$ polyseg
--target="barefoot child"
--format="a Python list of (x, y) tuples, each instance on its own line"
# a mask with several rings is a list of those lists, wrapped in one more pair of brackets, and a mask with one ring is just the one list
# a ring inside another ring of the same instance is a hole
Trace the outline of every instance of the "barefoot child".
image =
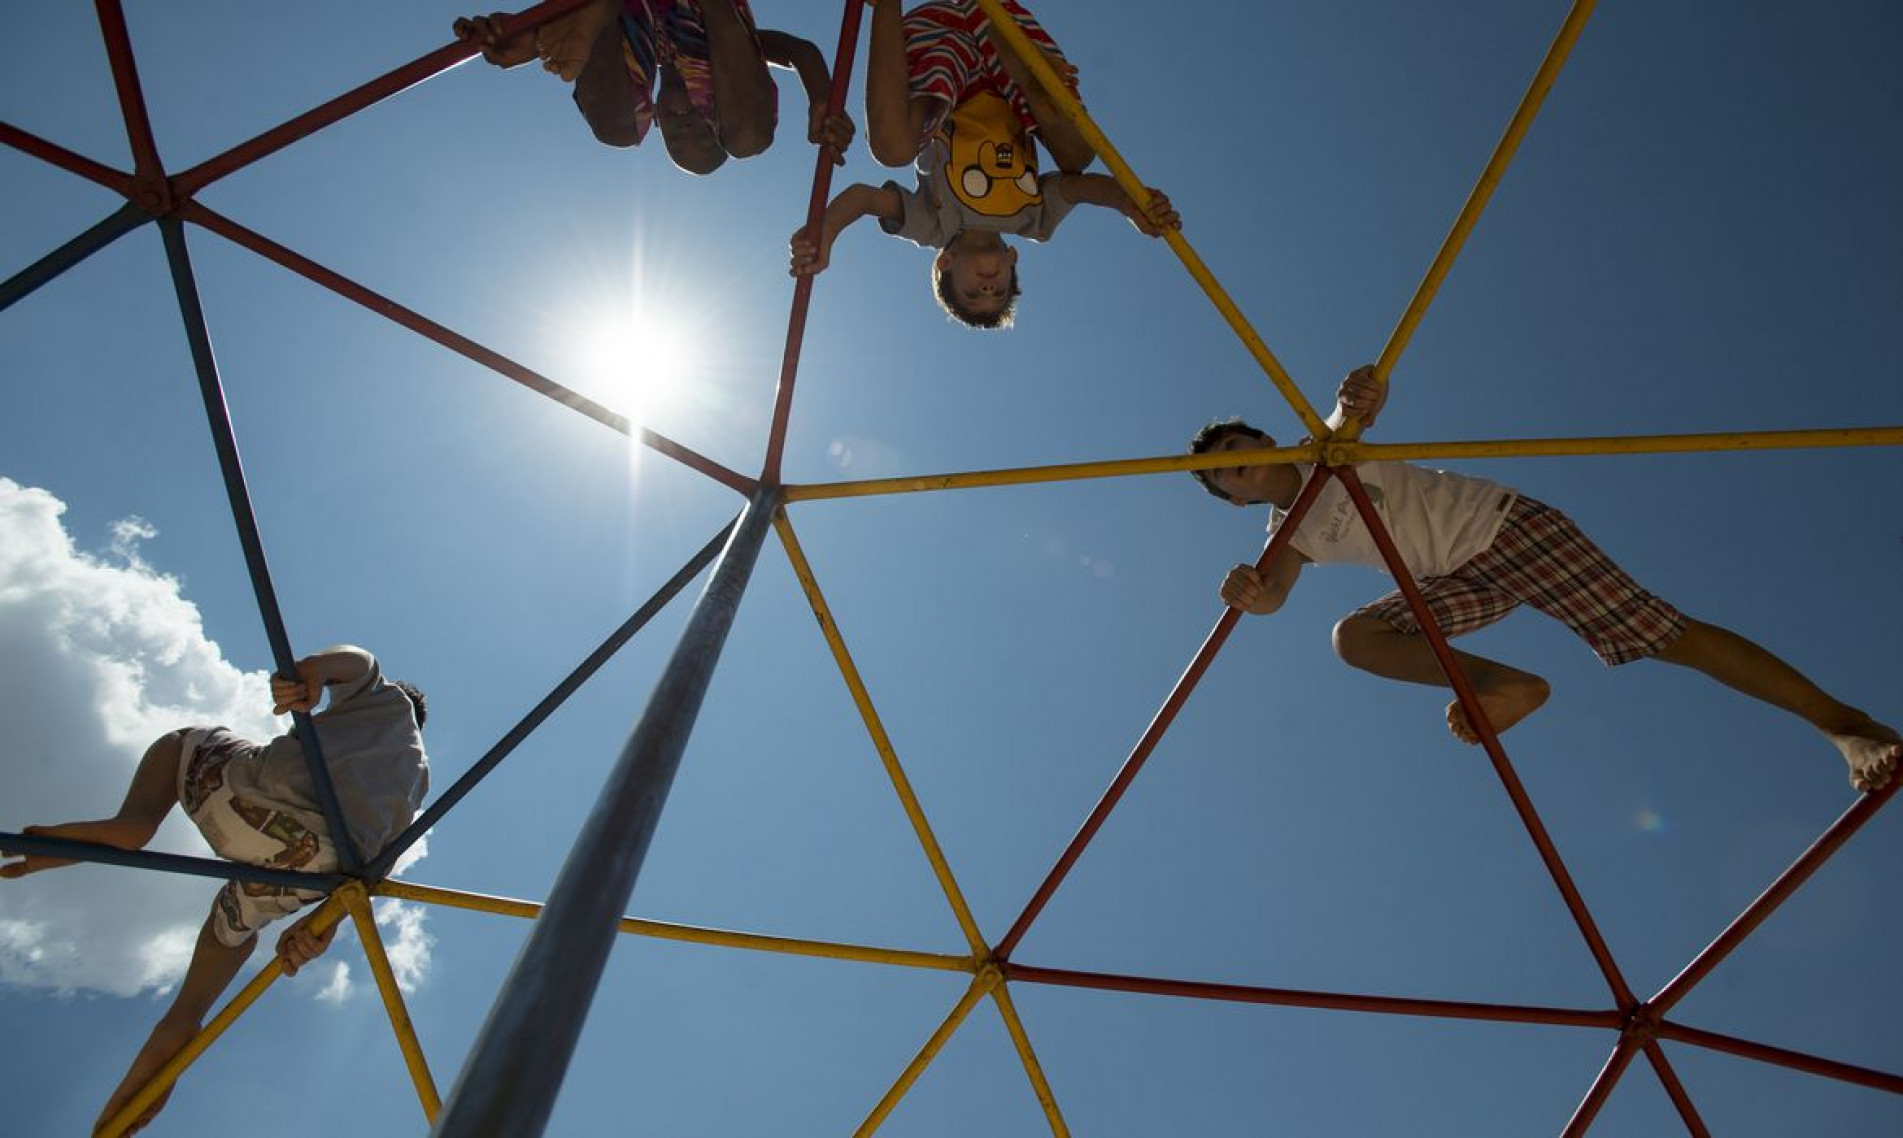
[[(221, 727), (190, 727), (164, 735), (147, 748), (117, 814), (109, 818), (25, 829), (28, 834), (140, 849), (151, 839), (174, 804), (180, 804), (220, 857), (262, 867), (319, 873), (336, 871), (338, 862), (295, 731), (260, 745), (240, 738)], [(373, 656), (359, 648), (341, 645), (298, 661), (296, 680), (272, 677), (273, 714), (312, 710), (330, 687), (331, 705), (312, 719), (352, 838), (365, 853), (376, 853), (410, 824), (427, 789), (428, 768), (419, 732), (427, 710), (421, 693), (406, 683), (385, 681)], [(251, 954), (259, 928), (322, 897), (321, 893), (233, 881), (217, 893), (173, 1003), (159, 1021), (99, 1117), (103, 1125), (199, 1032), (212, 1006)], [(287, 975), (326, 950), (336, 926), (316, 934), (307, 916), (285, 931), (276, 948)], [(69, 863), (63, 859), (28, 855), (0, 866), (0, 878), (16, 878)], [(143, 1126), (166, 1102), (162, 1096), (132, 1129)]]
[[(1726, 685), (1802, 718), (1817, 728), (1845, 759), (1854, 788), (1873, 792), (1886, 784), (1903, 758), (1903, 736), (1829, 695), (1769, 651), (1728, 630), (1695, 620), (1643, 589), (1558, 511), (1497, 483), (1395, 462), (1370, 462), (1354, 467), (1444, 634), (1451, 638), (1495, 622), (1523, 602), (1567, 624), (1610, 666), (1648, 656), (1697, 670)], [(1223, 601), (1244, 612), (1267, 615), (1280, 608), (1306, 563), (1348, 562), (1386, 568), (1343, 485), (1331, 479), (1289, 542), (1261, 573), (1252, 565), (1236, 565), (1220, 587)], [(1334, 628), (1334, 647), (1345, 663), (1387, 678), (1444, 687), (1448, 683), (1401, 592), (1395, 591), (1350, 614)], [(1493, 728), (1502, 733), (1539, 708), (1550, 692), (1545, 679), (1469, 653), (1454, 652)], [(1270, 504), (1272, 532), (1281, 525), (1309, 470), (1300, 464), (1274, 464), (1194, 471), (1210, 493), (1238, 505)], [(1352, 416), (1371, 426), (1385, 401), (1386, 388), (1364, 367), (1350, 374), (1341, 387), (1335, 423)], [(1275, 446), (1274, 439), (1237, 419), (1208, 424), (1190, 443), (1191, 453), (1244, 451)], [(1448, 727), (1461, 740), (1476, 744), (1480, 737), (1456, 699), (1446, 710)]]
[[(822, 271), (840, 232), (862, 217), (877, 217), (887, 233), (939, 251), (932, 264), (933, 293), (949, 316), (972, 328), (1009, 328), (1019, 293), (1015, 250), (1003, 242), (1004, 233), (1046, 241), (1077, 203), (1120, 210), (1142, 232), (1154, 237), (1181, 224), (1166, 197), (1152, 189), (1150, 205), (1140, 211), (1111, 177), (1082, 172), (1094, 156), (1088, 143), (1047, 99), (1020, 60), (1000, 42), (973, 0), (934, 0), (901, 15), (898, 0), (868, 0), (873, 4), (866, 93), (867, 137), (876, 160), (890, 167), (916, 166), (916, 187), (852, 185), (830, 202), (816, 236), (802, 228), (791, 240), (791, 271), (796, 277)], [(1003, 2), (1051, 65), (1075, 87), (1076, 72), (1037, 22), (1014, 0)], [(1040, 176), (1036, 138), (1043, 140), (1060, 172)]]
[(574, 86), (574, 102), (600, 142), (618, 147), (638, 146), (658, 118), (665, 147), (679, 168), (698, 175), (710, 174), (730, 157), (745, 158), (762, 152), (771, 144), (777, 121), (777, 92), (766, 65), (795, 69), (808, 95), (808, 141), (831, 147), (839, 164), (855, 130), (848, 116), (826, 114), (831, 82), (826, 60), (812, 42), (773, 30), (757, 30), (746, 0), (596, 0), (534, 29), (505, 36), (501, 31), (506, 14), (457, 19), (453, 31), (459, 38), (480, 44), (488, 62), (507, 69), (540, 57), (545, 69)]

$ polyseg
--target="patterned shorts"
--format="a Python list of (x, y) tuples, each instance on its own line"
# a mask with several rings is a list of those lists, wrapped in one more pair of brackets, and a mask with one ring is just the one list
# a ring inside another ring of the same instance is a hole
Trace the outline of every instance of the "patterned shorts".
[[(1581, 637), (1608, 666), (1652, 656), (1669, 646), (1685, 630), (1685, 619), (1676, 608), (1640, 587), (1560, 511), (1523, 495), (1516, 501), (1493, 544), (1447, 575), (1425, 578), (1417, 582), (1430, 611), (1446, 636), (1454, 637), (1498, 621), (1523, 602), (1560, 621)], [(1353, 615), (1378, 617), (1401, 632), (1414, 633), (1421, 629), (1402, 593), (1397, 590), (1355, 611)]]
[[(1022, 90), (1006, 75), (986, 34), (990, 22), (972, 0), (933, 0), (906, 12), (903, 21), (911, 96), (931, 100), (937, 106), (928, 119), (924, 134), (931, 135), (953, 108), (975, 93), (991, 90), (1009, 101), (1028, 134), (1037, 124)], [(1012, 14), (1030, 39), (1053, 57), (1064, 58), (1054, 41), (1016, 0), (1001, 0), (1003, 7)]]
[[(312, 830), (293, 815), (254, 803), (233, 791), (225, 776), (234, 764), (258, 763), (265, 748), (219, 727), (194, 727), (183, 736), (178, 788), (179, 802), (215, 852), (224, 859), (265, 868), (317, 872), (333, 871), (339, 863), (327, 834)], [(322, 898), (323, 893), (235, 881), (228, 881), (214, 901), (212, 925), (216, 938), (229, 948), (241, 945), (269, 922)]]
[[(700, 0), (623, 0), (620, 24), (624, 37), (624, 52), (637, 100), (636, 141), (644, 138), (654, 118), (653, 89), (661, 67), (671, 68), (681, 77), (692, 107), (706, 122), (717, 124), (710, 45)], [(735, 11), (759, 51), (759, 35), (747, 0), (731, 0)], [(778, 88), (772, 88), (776, 109)]]

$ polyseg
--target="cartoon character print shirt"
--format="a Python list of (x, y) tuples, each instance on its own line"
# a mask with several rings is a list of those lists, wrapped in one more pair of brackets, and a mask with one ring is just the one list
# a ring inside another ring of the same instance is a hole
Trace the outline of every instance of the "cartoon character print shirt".
[(997, 95), (985, 91), (958, 105), (923, 147), (916, 161), (917, 187), (909, 190), (889, 181), (885, 186), (900, 193), (902, 216), (880, 221), (885, 231), (926, 247), (942, 248), (964, 229), (979, 229), (1018, 235), (1039, 241), (1047, 240), (1075, 204), (1061, 197), (1058, 173), (1038, 177), (1036, 149), (1007, 102)]
[[(1448, 574), (1491, 545), (1519, 493), (1487, 480), (1389, 461), (1358, 464), (1355, 470), (1409, 570), (1416, 579)], [(1351, 563), (1386, 569), (1379, 551), (1340, 479), (1330, 479), (1291, 539), (1291, 546), (1316, 563)], [(1272, 534), (1285, 523), (1286, 511), (1272, 507), (1269, 530)], [(1311, 467), (1295, 464), (1306, 479)]]

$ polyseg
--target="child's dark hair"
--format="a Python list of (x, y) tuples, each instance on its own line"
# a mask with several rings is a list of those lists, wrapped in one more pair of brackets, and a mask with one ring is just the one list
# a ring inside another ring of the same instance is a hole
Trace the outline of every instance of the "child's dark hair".
[(1009, 287), (1004, 304), (996, 312), (982, 313), (969, 309), (957, 298), (950, 282), (949, 269), (935, 259), (931, 267), (931, 275), (933, 291), (939, 305), (951, 317), (967, 327), (980, 330), (1009, 329), (1013, 325), (1018, 297), (1021, 293), (1015, 264), (1011, 265)]
[(412, 704), (416, 724), (420, 728), (424, 725), (428, 717), (427, 700), (423, 692), (410, 682), (402, 680), (390, 680), (391, 685), (402, 691)]
[[(1237, 417), (1212, 421), (1201, 428), (1191, 440), (1188, 449), (1191, 454), (1208, 453), (1229, 437), (1238, 435), (1261, 440), (1270, 440), (1270, 436)], [(1199, 469), (1190, 472), (1209, 493), (1226, 501), (1230, 498), (1216, 487), (1211, 478), (1211, 470)]]

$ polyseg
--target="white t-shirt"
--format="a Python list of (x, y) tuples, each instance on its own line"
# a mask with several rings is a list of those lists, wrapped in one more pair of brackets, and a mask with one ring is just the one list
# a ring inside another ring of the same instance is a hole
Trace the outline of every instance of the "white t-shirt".
[[(1394, 462), (1369, 462), (1354, 468), (1412, 576), (1417, 579), (1447, 574), (1491, 545), (1518, 493), (1491, 481)], [(1314, 562), (1354, 563), (1382, 569), (1386, 566), (1342, 481), (1330, 478), (1289, 543)], [(1273, 507), (1268, 531), (1276, 532), (1286, 519), (1286, 511)], [(1306, 477), (1311, 467), (1296, 464)]]
[[(332, 687), (329, 706), (311, 717), (345, 822), (363, 857), (372, 857), (411, 823), (428, 789), (428, 764), (410, 698), (383, 678), (379, 663), (371, 656), (365, 675), (353, 683)], [(231, 767), (226, 776), (234, 790), (261, 804), (289, 812), (317, 833), (328, 833), (301, 744), (294, 731), (269, 741), (258, 764)]]

